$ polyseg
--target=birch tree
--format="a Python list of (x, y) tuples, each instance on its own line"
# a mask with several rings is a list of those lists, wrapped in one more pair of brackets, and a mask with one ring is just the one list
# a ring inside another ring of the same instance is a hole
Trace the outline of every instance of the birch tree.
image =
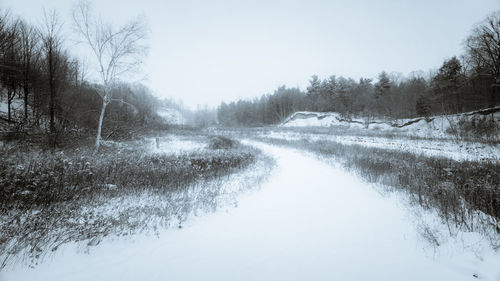
[(77, 3), (73, 10), (73, 20), (75, 28), (81, 38), (83, 43), (89, 48), (94, 58), (95, 69), (101, 86), (95, 88), (102, 100), (102, 103), (99, 118), (95, 146), (95, 152), (99, 149), (101, 138), (102, 125), (106, 108), (112, 100), (112, 91), (119, 83), (120, 79), (139, 67), (146, 52), (147, 48), (145, 44), (147, 29), (145, 22), (142, 18), (132, 20), (117, 28), (105, 22), (99, 17), (92, 15), (91, 4), (84, 0)]

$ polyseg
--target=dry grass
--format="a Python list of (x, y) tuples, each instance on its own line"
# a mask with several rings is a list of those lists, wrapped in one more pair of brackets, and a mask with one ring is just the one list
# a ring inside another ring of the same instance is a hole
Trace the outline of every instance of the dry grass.
[[(0, 268), (19, 259), (23, 260), (32, 265), (65, 243), (84, 241), (89, 245), (95, 245), (105, 236), (127, 235), (150, 230), (151, 220), (156, 219), (160, 225), (167, 226), (171, 218), (179, 219), (196, 206), (213, 204), (220, 192), (220, 184), (230, 175), (250, 167), (258, 162), (271, 163), (259, 151), (224, 138), (223, 143), (232, 143), (228, 146), (177, 155), (161, 154), (153, 154), (142, 148), (133, 147), (137, 142), (104, 146), (98, 154), (93, 155), (91, 147), (53, 152), (7, 145), (2, 148), (2, 152), (5, 156), (0, 163), (0, 255), (3, 259)], [(188, 189), (196, 184), (204, 186), (194, 197), (184, 198)], [(108, 206), (112, 210), (102, 211), (104, 206)]]
[(500, 229), (500, 162), (475, 162), (471, 161), (459, 162), (444, 158), (419, 156), (408, 152), (366, 147), (359, 145), (345, 145), (330, 141), (309, 141), (305, 139), (292, 141), (267, 138), (261, 138), (260, 140), (279, 145), (284, 145), (309, 151), (340, 163), (347, 169), (356, 173), (369, 182), (376, 182), (406, 192), (409, 196), (411, 202), (426, 208), (436, 209), (445, 223), (451, 224), (456, 228), (467, 231), (489, 232), (492, 228), (496, 234), (496, 238), (491, 241), (494, 247), (500, 247), (499, 241)]

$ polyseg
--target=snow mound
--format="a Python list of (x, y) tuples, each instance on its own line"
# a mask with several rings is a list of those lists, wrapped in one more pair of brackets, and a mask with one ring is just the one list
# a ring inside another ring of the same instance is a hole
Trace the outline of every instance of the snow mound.
[(486, 116), (492, 117), (495, 122), (500, 122), (500, 106), (497, 107), (464, 113), (448, 115), (439, 115), (426, 118), (422, 117), (417, 118), (388, 120), (378, 119), (373, 119), (365, 117), (361, 117), (353, 118), (345, 117), (335, 112), (316, 112), (302, 111), (296, 112), (289, 117), (279, 126), (284, 127), (320, 127), (343, 126), (347, 128), (357, 128), (384, 131), (397, 131), (404, 132), (408, 135), (424, 137), (433, 137), (442, 138), (449, 137), (449, 133), (453, 133), (454, 127), (460, 120), (469, 120), (483, 118)]
[(280, 126), (289, 127), (325, 127), (337, 125), (346, 125), (363, 126), (362, 120), (348, 119), (343, 118), (340, 114), (333, 112), (315, 112), (301, 111), (293, 114), (284, 121)]

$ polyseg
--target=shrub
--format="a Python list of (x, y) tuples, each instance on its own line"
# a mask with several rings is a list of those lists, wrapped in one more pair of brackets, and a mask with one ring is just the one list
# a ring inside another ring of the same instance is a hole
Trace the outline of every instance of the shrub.
[(209, 143), (209, 148), (212, 149), (229, 149), (234, 148), (238, 146), (238, 142), (229, 138), (221, 136), (214, 136), (210, 138)]
[(478, 116), (474, 116), (471, 118), (466, 117), (468, 116), (463, 116), (457, 123), (457, 130), (461, 137), (465, 138), (484, 139), (493, 141), (497, 140), (500, 135), (500, 127), (491, 117), (485, 116), (480, 117)]

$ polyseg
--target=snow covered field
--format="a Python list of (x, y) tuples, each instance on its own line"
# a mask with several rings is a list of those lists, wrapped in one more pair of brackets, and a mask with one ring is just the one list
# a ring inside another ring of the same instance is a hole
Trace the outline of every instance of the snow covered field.
[(222, 208), (216, 213), (191, 216), (180, 229), (161, 230), (158, 237), (145, 235), (104, 241), (90, 250), (71, 244), (57, 251), (53, 258), (31, 269), (19, 264), (0, 273), (0, 281), (56, 280), (477, 280), (500, 280), (500, 254), (494, 252), (476, 233), (461, 233), (455, 238), (440, 237), (440, 247), (431, 247), (420, 235), (415, 221), (437, 228), (443, 227), (431, 213), (422, 213), (418, 216), (408, 210), (397, 196), (383, 196), (371, 186), (359, 180), (352, 175), (307, 155), (288, 149), (253, 143), (277, 160), (277, 167), (272, 172), (270, 179), (259, 189), (239, 196), (236, 208)]
[(416, 154), (422, 154), (426, 156), (433, 156), (444, 157), (459, 161), (465, 160), (478, 161), (500, 161), (500, 145), (462, 141), (458, 142), (450, 139), (447, 140), (443, 139), (415, 139), (407, 138), (368, 136), (357, 136), (326, 134), (320, 134), (290, 131), (271, 131), (273, 130), (259, 133), (258, 137), (285, 140), (299, 140), (306, 139), (312, 141), (332, 141), (347, 145), (356, 144), (365, 146), (409, 152)]
[(157, 148), (156, 138), (151, 138), (147, 139), (150, 145), (150, 150), (154, 153), (177, 154), (187, 153), (192, 152), (199, 151), (207, 148), (207, 143), (208, 139), (202, 140), (198, 137), (198, 138), (178, 136), (174, 135), (170, 135), (168, 136), (159, 138), (159, 143)]

